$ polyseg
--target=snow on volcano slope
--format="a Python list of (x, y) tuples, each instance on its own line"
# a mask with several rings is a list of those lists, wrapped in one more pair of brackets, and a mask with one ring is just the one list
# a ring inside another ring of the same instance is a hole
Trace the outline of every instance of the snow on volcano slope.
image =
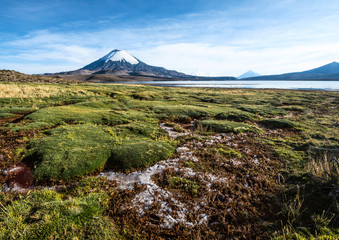
[(124, 50), (121, 50), (115, 49), (103, 57), (102, 56), (101, 60), (105, 60), (105, 62), (112, 61), (125, 61), (131, 64), (138, 64), (139, 62), (137, 59)]

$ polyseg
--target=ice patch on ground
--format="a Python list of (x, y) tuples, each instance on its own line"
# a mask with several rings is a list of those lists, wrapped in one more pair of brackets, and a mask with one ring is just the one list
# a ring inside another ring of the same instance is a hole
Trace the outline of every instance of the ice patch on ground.
[(191, 133), (187, 131), (181, 132), (175, 131), (173, 127), (168, 126), (164, 123), (161, 123), (160, 125), (160, 129), (161, 128), (166, 131), (171, 138), (175, 139), (180, 136), (190, 135), (189, 134)]
[[(197, 162), (200, 160), (194, 154), (194, 149), (200, 149), (211, 144), (224, 143), (230, 139), (228, 135), (224, 135), (213, 136), (212, 138), (208, 138), (201, 142), (191, 142), (177, 148), (178, 158), (161, 161), (144, 170), (134, 172), (127, 174), (111, 171), (99, 174), (102, 176), (117, 183), (118, 187), (123, 190), (133, 190), (137, 184), (143, 186), (144, 190), (137, 194), (131, 202), (125, 204), (124, 208), (129, 209), (133, 208), (141, 216), (152, 210), (152, 207), (157, 206), (156, 214), (161, 220), (160, 227), (168, 229), (172, 228), (177, 224), (183, 224), (189, 227), (193, 227), (197, 225), (206, 224), (210, 215), (198, 211), (203, 208), (207, 201), (203, 195), (197, 203), (191, 202), (189, 203), (180, 201), (174, 194), (158, 185), (154, 180), (157, 174), (161, 174), (165, 171), (175, 172), (182, 177), (195, 179), (207, 186), (209, 192), (215, 191), (209, 188), (216, 183), (221, 183), (227, 185), (227, 178), (223, 178), (212, 174), (195, 171), (189, 167), (182, 167), (182, 163), (187, 162)], [(173, 138), (178, 137), (178, 132), (175, 132), (172, 128), (160, 125)], [(188, 220), (193, 211), (197, 213), (195, 221)]]

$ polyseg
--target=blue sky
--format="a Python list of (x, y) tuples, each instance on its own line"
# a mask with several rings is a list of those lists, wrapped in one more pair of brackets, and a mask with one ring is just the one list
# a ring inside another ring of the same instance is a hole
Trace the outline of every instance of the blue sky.
[(278, 1), (260, 0), (149, 0), (103, 0), (99, 1), (81, 0), (14, 0), (8, 1), (0, 0), (1, 5), (0, 12), (0, 69), (12, 69), (27, 73), (55, 72), (78, 69), (104, 55), (114, 48), (124, 49), (141, 60), (152, 65), (161, 66), (191, 74), (212, 76), (225, 75), (237, 76), (250, 69), (263, 74), (280, 73), (305, 70), (339, 60), (339, 1), (327, 0), (282, 0)]

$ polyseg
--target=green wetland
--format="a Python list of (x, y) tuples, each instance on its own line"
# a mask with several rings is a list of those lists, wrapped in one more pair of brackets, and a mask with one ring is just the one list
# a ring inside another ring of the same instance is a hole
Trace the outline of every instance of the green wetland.
[(339, 233), (339, 92), (323, 91), (237, 89), (197, 88), (172, 88), (148, 86), (74, 83), (58, 83), (38, 81), (34, 83), (34, 79), (30, 82), (0, 82), (0, 179), (2, 186), (0, 194), (0, 239), (339, 239)]

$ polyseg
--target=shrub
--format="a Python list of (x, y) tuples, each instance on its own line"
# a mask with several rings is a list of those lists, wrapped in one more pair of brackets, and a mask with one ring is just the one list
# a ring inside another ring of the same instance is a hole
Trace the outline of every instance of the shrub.
[(47, 181), (64, 180), (69, 180), (92, 172), (103, 168), (110, 154), (110, 147), (112, 139), (110, 134), (102, 127), (98, 126), (85, 124), (86, 125), (70, 126), (64, 126), (49, 131), (50, 136), (38, 140), (34, 140), (30, 143), (28, 155), (24, 160), (28, 162), (34, 161), (34, 173), (36, 181), (49, 180)]
[(147, 166), (155, 162), (168, 158), (170, 154), (174, 151), (174, 147), (166, 142), (162, 141), (155, 141), (147, 139), (132, 140), (134, 141), (129, 140), (123, 141), (122, 144), (116, 144), (113, 146), (111, 156), (107, 164), (109, 168), (110, 167), (115, 169), (128, 170)]
[(258, 133), (262, 131), (258, 128), (244, 123), (233, 122), (229, 121), (213, 120), (203, 120), (197, 124), (201, 127), (199, 128), (205, 129), (209, 131), (213, 131), (219, 133), (236, 133), (253, 132)]

